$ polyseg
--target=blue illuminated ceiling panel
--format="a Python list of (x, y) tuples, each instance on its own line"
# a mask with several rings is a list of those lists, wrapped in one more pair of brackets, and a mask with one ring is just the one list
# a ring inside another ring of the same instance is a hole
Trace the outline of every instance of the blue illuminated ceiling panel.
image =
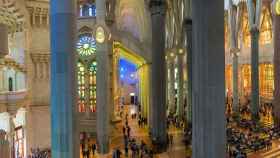
[(133, 63), (123, 58), (120, 58), (119, 65), (119, 73), (120, 77), (119, 75), (121, 81), (126, 84), (136, 84), (138, 82), (137, 75), (137, 66)]

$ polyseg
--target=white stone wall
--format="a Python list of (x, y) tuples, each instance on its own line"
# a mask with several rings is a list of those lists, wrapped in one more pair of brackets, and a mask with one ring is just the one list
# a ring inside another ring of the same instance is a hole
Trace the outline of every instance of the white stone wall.
[(49, 75), (50, 67), (50, 39), (49, 30), (45, 28), (35, 28), (30, 30), (29, 38), (31, 42), (30, 43), (30, 49), (29, 54), (30, 62), (28, 65), (27, 64), (29, 73), (28, 74), (28, 78), (29, 89), (31, 104), (34, 105), (49, 105), (50, 103), (49, 99), (50, 97), (50, 73)]
[(50, 110), (49, 106), (32, 106), (34, 107), (30, 107), (27, 111), (26, 133), (27, 139), (27, 152), (29, 152), (30, 148), (49, 148), (51, 144), (50, 122)]
[(17, 32), (13, 34), (10, 34), (9, 37), (9, 56), (15, 60), (18, 63), (22, 65), (24, 64), (25, 54), (24, 52), (25, 48), (25, 37), (24, 32)]
[(18, 71), (12, 68), (2, 67), (4, 68), (0, 69), (0, 92), (5, 92), (9, 91), (9, 78), (12, 78), (13, 82), (13, 91), (18, 91), (25, 90), (26, 88), (25, 81), (25, 77), (26, 79), (25, 73)]

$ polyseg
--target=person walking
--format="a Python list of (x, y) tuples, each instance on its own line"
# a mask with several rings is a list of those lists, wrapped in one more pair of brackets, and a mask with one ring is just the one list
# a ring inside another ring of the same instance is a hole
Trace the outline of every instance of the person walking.
[(92, 148), (92, 152), (94, 156), (95, 154), (96, 148), (96, 144), (93, 144), (91, 148)]
[(127, 126), (127, 132), (128, 138), (130, 138), (130, 134), (131, 130), (130, 126)]
[(171, 147), (173, 144), (173, 136), (174, 135), (170, 134), (170, 141), (169, 139), (170, 142)]

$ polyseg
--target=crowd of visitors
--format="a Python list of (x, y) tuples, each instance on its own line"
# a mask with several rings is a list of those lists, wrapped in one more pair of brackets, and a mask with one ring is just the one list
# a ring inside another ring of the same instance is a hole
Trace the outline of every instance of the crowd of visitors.
[[(267, 127), (263, 125), (260, 121), (243, 119), (245, 118), (243, 117), (239, 117), (239, 119), (230, 117), (231, 118), (227, 118), (227, 147), (229, 155), (232, 158), (246, 158), (248, 153), (260, 151), (258, 150), (270, 150), (272, 147), (272, 143), (273, 139), (277, 139), (280, 138), (280, 128), (276, 127)], [(265, 111), (260, 111), (263, 112)]]
[(41, 149), (37, 148), (35, 149), (31, 149), (30, 153), (31, 151), (31, 154), (27, 157), (30, 158), (51, 158), (51, 150), (49, 149)]
[(96, 144), (94, 143), (90, 143), (90, 140), (89, 139), (85, 139), (81, 144), (81, 146), (83, 158), (90, 158), (90, 155), (95, 155), (97, 148)]
[[(126, 112), (125, 117), (125, 122), (122, 128), (124, 143), (124, 153), (122, 153), (120, 149), (119, 148), (115, 148), (112, 155), (113, 158), (120, 158), (121, 155), (124, 154), (125, 157), (138, 158), (153, 158), (153, 150), (142, 140), (137, 140), (137, 139), (132, 137), (131, 134), (131, 127), (129, 126), (128, 119), (128, 115)], [(139, 112), (138, 117), (138, 123), (139, 127), (143, 127), (145, 124), (145, 120), (141, 115)], [(136, 119), (137, 117), (138, 116), (134, 114), (130, 116), (132, 119)]]

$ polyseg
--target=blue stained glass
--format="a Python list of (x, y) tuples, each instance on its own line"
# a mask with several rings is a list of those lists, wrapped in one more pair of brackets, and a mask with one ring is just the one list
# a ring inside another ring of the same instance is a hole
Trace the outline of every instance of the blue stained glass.
[(80, 38), (77, 44), (77, 52), (82, 56), (88, 56), (94, 54), (96, 51), (96, 43), (94, 38), (87, 35), (85, 35), (81, 37)]

